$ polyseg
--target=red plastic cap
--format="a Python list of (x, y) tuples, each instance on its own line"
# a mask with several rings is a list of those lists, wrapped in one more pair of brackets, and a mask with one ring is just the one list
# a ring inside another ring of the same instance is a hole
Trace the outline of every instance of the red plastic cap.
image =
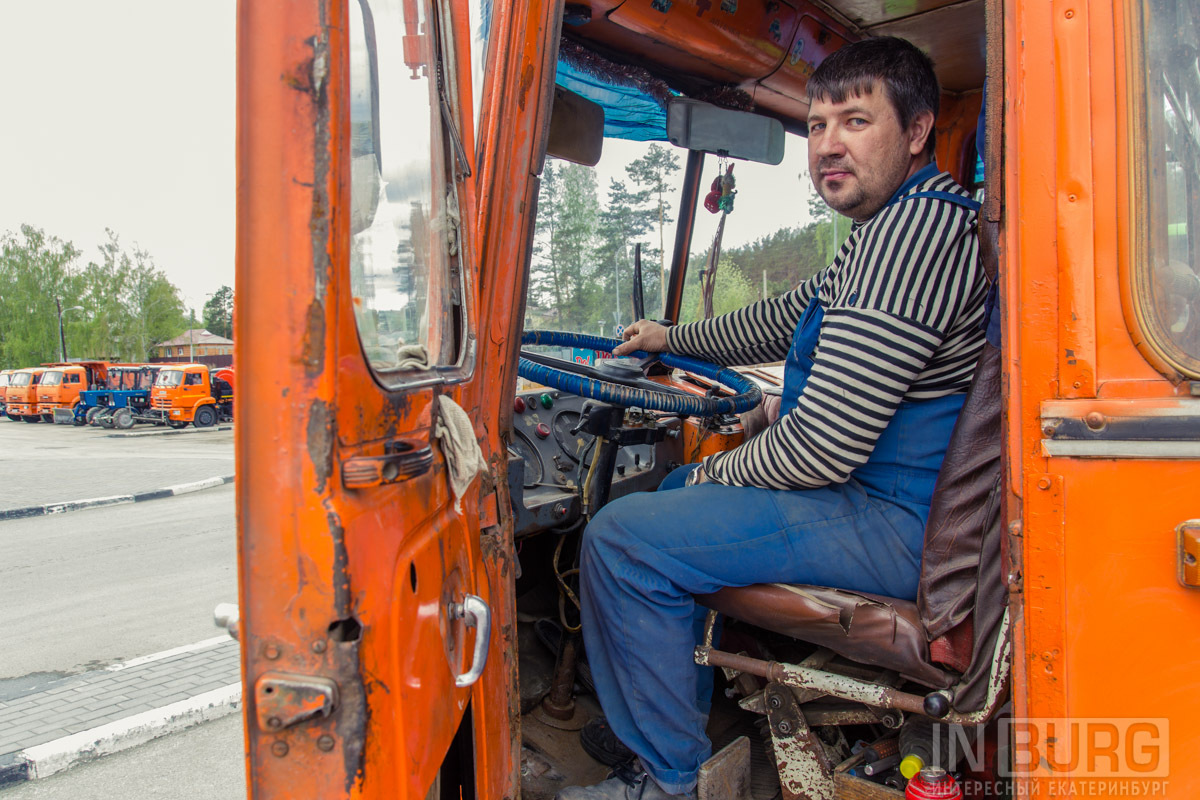
[(514, 400), (514, 411), (518, 414), (524, 413), (527, 407), (526, 402), (523, 397), (516, 397)]
[(549, 426), (545, 423), (539, 423), (536, 428), (536, 435), (540, 438), (544, 439), (549, 437), (551, 432)]

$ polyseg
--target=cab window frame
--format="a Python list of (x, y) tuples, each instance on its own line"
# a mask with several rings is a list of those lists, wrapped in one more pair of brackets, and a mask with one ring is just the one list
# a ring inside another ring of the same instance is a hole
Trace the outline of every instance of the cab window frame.
[[(461, 140), (464, 124), (471, 122), (463, 116), (459, 70), (454, 60), (457, 50), (454, 32), (454, 5), (447, 0), (417, 0), (428, 19), (430, 48), (427, 80), (431, 83), (429, 111), (437, 137), (430, 141), (429, 161), (431, 184), (429, 196), (432, 220), (453, 217), (454, 247), (443, 249), (438, 267), (447, 285), (446, 296), (458, 300), (439, 310), (449, 320), (441, 336), (454, 339), (453, 363), (437, 363), (437, 353), (429, 353), (430, 366), (423, 369), (405, 369), (377, 365), (368, 355), (357, 313), (352, 314), (359, 354), (375, 386), (387, 393), (408, 393), (432, 386), (465, 384), (474, 376), (477, 361), (475, 303), (471, 272), (473, 248), (468, 229), (463, 182), (471, 175), (469, 159), (464, 162), (454, 134)], [(348, 228), (344, 244), (346, 256), (341, 274), (348, 288), (352, 286), (351, 265), (354, 235)], [(351, 137), (346, 135), (340, 155), (347, 188), (351, 185)], [(362, 14), (360, 6), (401, 0), (347, 0), (350, 14)], [(445, 239), (449, 226), (430, 227), (430, 233)], [(378, 144), (380, 107), (374, 107), (374, 134)], [(371, 70), (372, 80), (377, 80), (379, 69), (377, 62)], [(372, 40), (366, 49), (378, 51), (378, 43)], [(356, 308), (360, 298), (352, 292), (351, 302)], [(346, 59), (352, 58), (352, 46), (346, 46)], [(432, 311), (431, 298), (426, 297), (426, 310)], [(378, 83), (372, 88), (377, 98), (381, 94)], [(347, 25), (347, 44), (352, 33)]]
[[(1132, 4), (1127, 44), (1127, 75), (1131, 110), (1128, 116), (1131, 168), (1131, 217), (1136, 221), (1131, 233), (1131, 257), (1129, 283), (1133, 333), (1140, 336), (1143, 352), (1158, 370), (1173, 380), (1200, 379), (1200, 334), (1190, 349), (1175, 338), (1160, 299), (1165, 291), (1157, 284), (1171, 259), (1170, 204), (1166, 174), (1168, 145), (1165, 118), (1164, 68), (1169, 72), (1172, 66), (1154, 44), (1156, 20), (1150, 7), (1152, 0)], [(1200, 284), (1200, 202), (1193, 198), (1185, 207), (1188, 242), (1194, 263), (1182, 265), (1191, 268), (1192, 274)], [(1199, 294), (1187, 309), (1191, 315), (1200, 315), (1200, 298)], [(1190, 177), (1196, 188), (1200, 188), (1200, 170), (1199, 166)]]

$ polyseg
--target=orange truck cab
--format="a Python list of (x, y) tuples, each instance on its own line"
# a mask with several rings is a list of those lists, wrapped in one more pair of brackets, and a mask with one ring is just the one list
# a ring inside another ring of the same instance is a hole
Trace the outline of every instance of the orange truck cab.
[(74, 421), (74, 408), (78, 403), (82, 391), (98, 388), (107, 380), (108, 362), (79, 362), (65, 365), (53, 365), (48, 367), (42, 376), (37, 393), (38, 399), (37, 412), (44, 422), (53, 422), (56, 409), (62, 409), (71, 413), (68, 421)]
[(233, 419), (233, 370), (228, 368), (214, 369), (204, 364), (194, 363), (164, 367), (159, 371), (151, 391), (150, 407), (135, 415), (136, 419), (181, 429), (190, 423), (199, 428), (210, 427), (220, 422), (227, 422)]
[(7, 390), (13, 370), (0, 370), (0, 417), (4, 416)]
[(38, 391), (43, 374), (47, 369), (39, 367), (16, 370), (12, 373), (7, 391), (5, 412), (10, 419), (34, 423), (41, 422), (42, 419), (38, 411)]
[[(910, 797), (1200, 797), (1200, 375), (1200, 5), (1190, 0), (245, 0), (238, 4), (237, 363), (248, 366), (236, 400), (239, 603), (219, 616), (240, 639), (249, 798), (550, 800), (563, 785), (601, 780), (608, 770), (582, 751), (577, 730), (600, 711), (583, 678), (576, 554), (591, 517), (606, 498), (655, 489), (669, 469), (742, 440), (744, 421), (721, 414), (648, 411), (627, 391), (596, 406), (594, 377), (626, 371), (689, 393), (700, 371), (603, 362), (604, 335), (640, 316), (682, 322), (735, 296), (739, 308), (796, 286), (798, 265), (815, 251), (822, 270), (857, 228), (834, 215), (781, 258), (784, 277), (733, 275), (737, 259), (775, 246), (768, 237), (706, 264), (702, 255), (719, 223), (702, 209), (730, 200), (725, 177), (737, 177), (737, 203), (727, 223), (788, 207), (786, 226), (807, 226), (806, 193), (784, 198), (807, 172), (808, 78), (834, 50), (874, 35), (900, 35), (931, 55), (943, 90), (936, 126), (936, 162), (982, 202), (976, 218), (981, 261), (999, 295), (998, 314), (938, 482), (939, 525), (927, 528), (916, 601), (813, 586), (757, 585), (698, 599), (722, 617), (696, 639), (696, 661), (718, 668), (708, 732), (717, 753), (699, 796), (729, 800), (900, 800), (924, 767), (946, 767), (960, 787)], [(164, 369), (155, 392), (162, 419), (177, 422), (213, 406), (202, 384), (177, 407), (190, 366)], [(517, 387), (547, 343), (564, 350), (568, 388)], [(785, 162), (736, 160), (744, 148), (768, 150), (782, 142)], [(613, 164), (643, 132), (663, 149)], [(549, 327), (568, 328), (575, 344), (548, 342)], [(662, 683), (628, 687), (631, 696), (675, 689)]]

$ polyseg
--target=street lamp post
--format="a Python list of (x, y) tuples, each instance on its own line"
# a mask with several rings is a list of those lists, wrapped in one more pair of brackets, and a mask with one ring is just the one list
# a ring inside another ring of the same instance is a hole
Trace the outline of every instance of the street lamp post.
[(58, 314), (59, 327), (60, 331), (60, 341), (62, 362), (67, 364), (67, 352), (65, 342), (65, 332), (63, 322), (63, 316), (64, 312), (79, 310), (84, 310), (83, 306), (76, 306), (65, 309), (61, 307), (61, 299), (56, 297), (56, 306)]

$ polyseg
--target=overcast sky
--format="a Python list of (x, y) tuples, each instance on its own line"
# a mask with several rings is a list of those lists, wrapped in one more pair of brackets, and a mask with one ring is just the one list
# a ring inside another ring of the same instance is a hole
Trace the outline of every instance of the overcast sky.
[(73, 243), (83, 251), (83, 262), (100, 260), (97, 246), (105, 240), (105, 227), (117, 232), (124, 247), (139, 244), (182, 291), (187, 305), (200, 311), (208, 293), (234, 282), (235, 180), (235, 0), (103, 0), (1, 0), (0, 5), (0, 64), (5, 77), (0, 135), (0, 232), (15, 231), (25, 222)]
[[(105, 227), (117, 232), (124, 246), (140, 245), (182, 291), (187, 305), (200, 311), (209, 293), (234, 282), (235, 185), (235, 0), (53, 0), (0, 0), (0, 64), (6, 77), (0, 138), (0, 232), (15, 231), (24, 222), (71, 242), (83, 251), (83, 262), (100, 259), (97, 248), (105, 239)], [(786, 164), (774, 169), (738, 162), (739, 198), (726, 230), (725, 246), (736, 246), (780, 228), (805, 222), (804, 184), (796, 176), (805, 167), (804, 140), (789, 135)], [(601, 167), (600, 188), (607, 190), (607, 173), (622, 177), (622, 147), (616, 142)], [(705, 249), (716, 222), (701, 217), (694, 247)], [(715, 158), (706, 165), (704, 185), (716, 174)]]

